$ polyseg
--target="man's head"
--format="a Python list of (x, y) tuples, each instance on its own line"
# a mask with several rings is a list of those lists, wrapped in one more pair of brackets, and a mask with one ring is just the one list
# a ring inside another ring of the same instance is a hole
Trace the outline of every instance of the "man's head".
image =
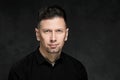
[(38, 19), (38, 27), (37, 25), (38, 29), (40, 26), (40, 22), (43, 20), (47, 19), (51, 19), (55, 17), (60, 17), (64, 19), (65, 21), (66, 22), (67, 22), (66, 15), (65, 11), (63, 11), (65, 10), (60, 7), (56, 5), (53, 6), (47, 7), (45, 7), (41, 9), (40, 8)]
[(49, 53), (53, 54), (60, 53), (64, 44), (64, 43), (67, 39), (68, 35), (68, 29), (66, 25), (66, 18), (64, 10), (57, 6), (50, 6), (52, 7), (48, 7), (43, 9), (42, 10), (39, 14), (39, 21), (38, 26), (39, 27), (35, 28), (36, 33), (36, 37), (39, 42), (40, 40), (40, 50), (44, 53)]

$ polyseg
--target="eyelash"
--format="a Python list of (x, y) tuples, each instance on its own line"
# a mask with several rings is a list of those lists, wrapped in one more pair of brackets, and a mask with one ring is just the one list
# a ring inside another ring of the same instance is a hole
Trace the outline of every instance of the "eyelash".
[[(48, 32), (53, 32), (49, 30), (46, 30), (43, 32), (47, 33)], [(56, 32), (63, 32), (63, 30), (56, 30)]]
[(62, 30), (58, 30), (55, 32), (64, 32)]
[(43, 32), (52, 32), (50, 30), (46, 30)]

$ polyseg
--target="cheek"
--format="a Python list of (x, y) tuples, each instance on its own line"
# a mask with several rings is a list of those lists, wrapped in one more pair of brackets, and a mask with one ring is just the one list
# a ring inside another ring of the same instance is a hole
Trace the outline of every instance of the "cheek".
[(49, 41), (49, 37), (44, 35), (41, 35), (41, 41), (45, 43), (47, 43)]
[(59, 35), (58, 41), (63, 42), (65, 41), (65, 37), (66, 36), (62, 35), (60, 37)]

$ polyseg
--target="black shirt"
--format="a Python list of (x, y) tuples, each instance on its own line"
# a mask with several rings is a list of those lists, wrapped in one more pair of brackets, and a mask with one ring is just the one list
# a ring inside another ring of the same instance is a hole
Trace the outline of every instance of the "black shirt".
[(37, 49), (37, 50), (27, 56), (20, 61), (14, 64), (11, 69), (9, 75), (8, 80), (88, 80), (87, 77), (87, 73), (84, 67), (79, 61), (68, 55), (62, 52), (60, 58), (56, 61), (54, 66), (53, 66), (49, 63), (46, 60), (41, 54), (39, 51), (39, 49)]

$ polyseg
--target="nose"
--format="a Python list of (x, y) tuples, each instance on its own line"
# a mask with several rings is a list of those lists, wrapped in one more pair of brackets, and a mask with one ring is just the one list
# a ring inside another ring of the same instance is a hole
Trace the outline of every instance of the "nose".
[(50, 42), (54, 43), (55, 41), (56, 43), (56, 35), (54, 31), (51, 33), (51, 37)]

